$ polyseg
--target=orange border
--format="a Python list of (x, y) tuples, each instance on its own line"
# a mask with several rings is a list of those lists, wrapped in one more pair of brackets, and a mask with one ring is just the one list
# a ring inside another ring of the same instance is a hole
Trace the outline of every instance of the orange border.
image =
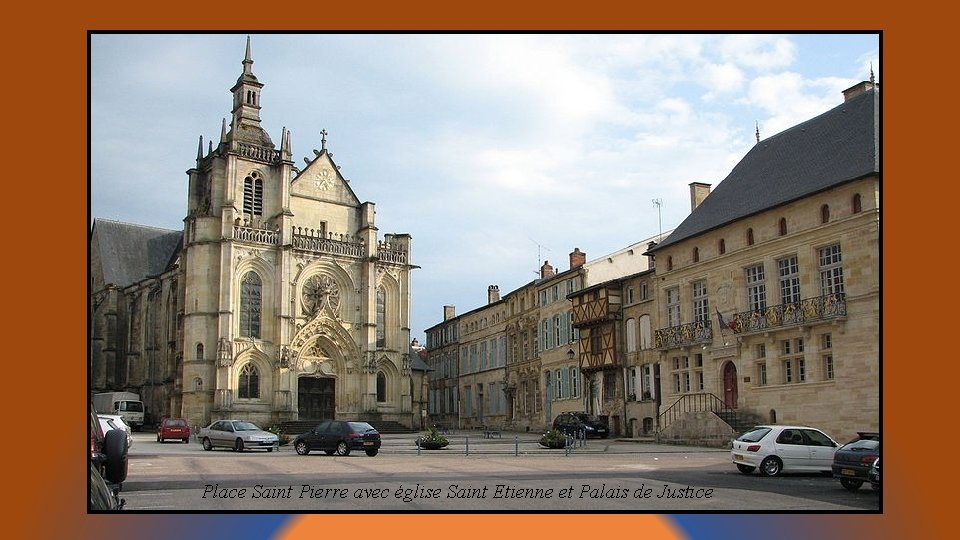
[[(7, 364), (15, 366), (13, 376), (7, 378), (8, 408), (26, 415), (8, 415), (8, 497), (14, 537), (72, 537), (102, 534), (111, 521), (108, 516), (87, 516), (77, 489), (87, 483), (81, 461), (86, 425), (75, 409), (85, 406), (86, 310), (86, 136), (86, 30), (91, 29), (243, 29), (634, 29), (883, 29), (884, 162), (883, 281), (884, 427), (886, 441), (884, 515), (840, 520), (920, 537), (933, 537), (935, 530), (948, 530), (946, 501), (951, 500), (951, 401), (955, 348), (939, 337), (954, 318), (947, 311), (950, 279), (936, 270), (950, 268), (946, 212), (930, 201), (950, 201), (952, 171), (940, 166), (941, 156), (953, 156), (944, 127), (953, 117), (953, 65), (939, 57), (955, 47), (950, 16), (920, 8), (908, 16), (877, 4), (812, 1), (799, 6), (773, 6), (768, 2), (729, 4), (694, 1), (671, 13), (672, 4), (604, 2), (551, 2), (546, 7), (496, 0), (455, 8), (452, 2), (366, 2), (355, 9), (334, 3), (286, 3), (276, 9), (245, 9), (227, 5), (173, 0), (161, 5), (112, 2), (70, 5), (22, 3), (7, 7), (8, 28), (4, 35), (5, 111), (14, 123), (6, 129), (8, 143), (16, 142), (23, 165), (5, 173), (8, 238), (7, 265), (25, 269), (8, 278), (7, 319), (18, 321), (8, 334)], [(565, 532), (568, 520), (504, 517), (541, 527), (537, 539)], [(455, 519), (458, 531), (476, 531), (486, 516), (472, 515)], [(393, 523), (403, 528), (410, 520), (398, 516)], [(929, 285), (920, 288), (911, 275)], [(933, 351), (933, 342), (949, 345)]]

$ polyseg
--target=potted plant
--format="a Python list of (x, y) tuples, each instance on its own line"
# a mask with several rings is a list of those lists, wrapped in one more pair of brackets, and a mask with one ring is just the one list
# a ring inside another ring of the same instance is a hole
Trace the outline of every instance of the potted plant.
[(555, 429), (551, 429), (540, 438), (539, 443), (542, 446), (552, 449), (561, 449), (566, 447), (567, 441), (567, 436), (563, 433)]
[(431, 427), (427, 435), (418, 438), (417, 443), (420, 448), (431, 450), (438, 449), (446, 447), (449, 443), (448, 439), (445, 436), (441, 435), (436, 427)]
[(280, 447), (290, 443), (291, 439), (290, 435), (283, 432), (282, 428), (278, 425), (274, 425), (266, 430), (278, 436), (279, 443)]

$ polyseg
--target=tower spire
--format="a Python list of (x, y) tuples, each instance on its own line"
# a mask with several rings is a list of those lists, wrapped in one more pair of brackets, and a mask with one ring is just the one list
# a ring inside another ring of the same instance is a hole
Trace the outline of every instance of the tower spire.
[(197, 155), (196, 157), (198, 164), (202, 160), (203, 154), (203, 137), (204, 136), (200, 135), (199, 139)]
[(243, 71), (230, 91), (233, 95), (233, 103), (231, 129), (228, 142), (235, 140), (243, 140), (261, 147), (273, 149), (274, 145), (260, 124), (260, 95), (264, 85), (258, 81), (252, 70), (253, 65), (251, 39), (248, 34), (246, 42), (243, 64)]

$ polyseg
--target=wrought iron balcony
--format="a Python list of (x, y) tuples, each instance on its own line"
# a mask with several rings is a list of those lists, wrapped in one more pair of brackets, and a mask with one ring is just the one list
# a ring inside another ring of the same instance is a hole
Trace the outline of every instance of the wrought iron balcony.
[(703, 320), (672, 327), (656, 330), (654, 337), (655, 341), (655, 348), (664, 348), (681, 347), (713, 341), (712, 326), (712, 321), (708, 320)]
[(844, 293), (836, 293), (823, 296), (805, 299), (798, 302), (770, 306), (763, 310), (748, 311), (735, 314), (731, 322), (733, 333), (745, 333), (761, 331), (766, 329), (796, 325), (846, 316), (846, 302)]

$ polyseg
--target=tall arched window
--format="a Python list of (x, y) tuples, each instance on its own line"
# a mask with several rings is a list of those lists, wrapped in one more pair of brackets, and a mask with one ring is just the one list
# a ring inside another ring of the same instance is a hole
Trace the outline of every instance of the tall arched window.
[(779, 236), (783, 236), (787, 234), (787, 222), (785, 218), (780, 218), (779, 223)]
[(694, 247), (693, 252), (693, 262), (699, 262), (700, 258), (700, 254), (699, 249), (698, 247)]
[(829, 205), (825, 204), (821, 206), (821, 223), (824, 224), (828, 223), (830, 218), (830, 214)]
[(667, 261), (667, 270), (669, 271), (673, 269), (673, 261), (672, 256), (668, 256)]
[(752, 228), (747, 229), (747, 244), (749, 245), (753, 245), (754, 243), (754, 233)]
[(196, 348), (196, 360), (203, 360), (204, 358), (204, 347), (202, 343), (197, 343)]
[(255, 171), (244, 179), (243, 208), (243, 214), (259, 216), (263, 214), (263, 181), (259, 173)]
[(377, 375), (377, 385), (376, 389), (378, 402), (383, 402), (387, 401), (386, 390), (386, 376), (381, 370)]
[(376, 345), (379, 349), (385, 347), (385, 292), (383, 287), (378, 287), (376, 297)]
[(858, 213), (862, 211), (861, 198), (860, 194), (854, 194), (852, 201), (852, 213)]
[(251, 271), (245, 274), (241, 282), (240, 299), (240, 335), (246, 337), (261, 338), (262, 281), (255, 272)]
[(253, 363), (248, 363), (240, 371), (238, 382), (238, 398), (251, 399), (260, 398), (259, 377), (259, 371)]
[(725, 244), (725, 240), (721, 238), (719, 241), (718, 246), (718, 251), (720, 255), (725, 254), (726, 249)]

